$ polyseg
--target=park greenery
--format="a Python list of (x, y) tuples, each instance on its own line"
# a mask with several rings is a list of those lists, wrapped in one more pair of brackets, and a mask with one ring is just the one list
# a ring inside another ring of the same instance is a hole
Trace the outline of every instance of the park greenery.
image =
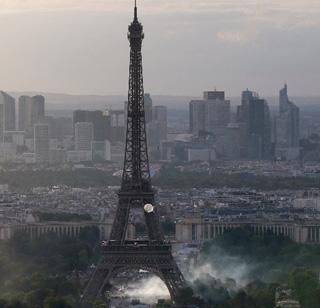
[[(210, 242), (205, 243), (199, 257), (195, 271), (200, 271), (205, 264), (205, 270), (193, 280), (189, 287), (181, 291), (180, 300), (184, 305), (193, 304), (199, 307), (236, 308), (273, 308), (275, 304), (275, 292), (278, 286), (285, 285), (292, 289), (303, 308), (320, 308), (320, 287), (319, 282), (320, 260), (320, 247), (316, 245), (308, 245), (298, 244), (285, 237), (276, 237), (270, 234), (260, 236), (252, 234), (249, 229), (244, 228), (230, 231)], [(91, 264), (96, 263), (99, 257), (99, 237), (98, 230), (93, 227), (88, 227), (82, 231), (78, 239), (58, 238), (53, 234), (47, 234), (36, 240), (31, 240), (24, 234), (18, 233), (9, 241), (0, 243), (0, 308), (66, 308), (79, 307), (79, 299), (82, 288), (80, 281), (81, 274), (85, 272)], [(164, 301), (159, 301), (158, 307), (171, 307), (171, 303)]]
[[(320, 263), (320, 246), (298, 244), (285, 237), (276, 237), (272, 234), (254, 235), (250, 229), (244, 228), (230, 231), (215, 240), (204, 245), (199, 263), (211, 265), (205, 269), (212, 268), (216, 277), (209, 271), (193, 282), (194, 293), (212, 306), (223, 308), (275, 308), (275, 293), (278, 286), (285, 285), (292, 289), (302, 308), (315, 308), (320, 307), (320, 285), (319, 281)], [(223, 272), (236, 273), (235, 278), (219, 277)], [(200, 299), (195, 296), (195, 303)]]
[(78, 274), (87, 269), (92, 263), (97, 261), (98, 254), (97, 243), (98, 245), (99, 232), (96, 228), (90, 227), (86, 227), (81, 233), (78, 239), (69, 239), (67, 238), (59, 239), (53, 234), (48, 234), (36, 240), (30, 240), (26, 234), (18, 233), (8, 242), (1, 243), (0, 248), (0, 308), (65, 308), (78, 307), (80, 292)]
[[(230, 174), (219, 172), (214, 172), (210, 174), (205, 172), (180, 171), (171, 165), (168, 167), (163, 167), (159, 173), (153, 178), (153, 184), (161, 188), (168, 189), (212, 188), (221, 188), (225, 187), (234, 188), (250, 188), (258, 190), (273, 190), (290, 189), (295, 190), (312, 188), (320, 186), (320, 176), (310, 177), (281, 177), (256, 175), (245, 173)], [(33, 187), (50, 187), (56, 185), (64, 185), (81, 188), (98, 187), (115, 186), (120, 185), (121, 178), (114, 176), (110, 173), (102, 170), (87, 168), (86, 169), (51, 170), (34, 170), (18, 171), (2, 170), (0, 173), (0, 184), (8, 184), (11, 189), (22, 192), (30, 191)]]
[(63, 212), (57, 213), (59, 212), (54, 213), (48, 212), (35, 212), (35, 215), (39, 218), (40, 222), (48, 222), (52, 221), (57, 222), (61, 221), (66, 222), (77, 222), (82, 221), (80, 222), (87, 221), (91, 221), (92, 219), (91, 215), (87, 214), (67, 213)]
[(239, 173), (229, 174), (221, 172), (216, 172), (210, 173), (206, 172), (180, 171), (177, 169), (169, 167), (165, 168), (162, 168), (160, 175), (156, 177), (154, 182), (157, 186), (168, 189), (173, 188), (179, 189), (202, 188), (222, 188), (226, 187), (231, 188), (250, 188), (258, 190), (277, 190), (288, 189), (295, 190), (319, 187), (320, 185), (320, 176), (316, 177), (282, 177), (270, 176), (256, 175), (249, 173)]

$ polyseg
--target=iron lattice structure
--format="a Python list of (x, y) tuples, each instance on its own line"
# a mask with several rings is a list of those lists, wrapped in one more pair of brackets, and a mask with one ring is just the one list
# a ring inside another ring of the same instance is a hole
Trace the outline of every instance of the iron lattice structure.
[[(149, 165), (145, 119), (142, 59), (142, 42), (144, 38), (143, 25), (138, 21), (137, 8), (135, 4), (133, 21), (129, 27), (128, 37), (130, 44), (130, 55), (129, 86), (127, 112), (127, 125), (125, 155), (121, 189), (118, 194), (119, 202), (109, 241), (102, 246), (102, 258), (86, 288), (81, 301), (89, 307), (97, 298), (102, 297), (109, 285), (109, 281), (119, 273), (131, 270), (143, 269), (153, 273), (161, 278), (165, 283), (173, 300), (177, 301), (178, 291), (185, 286), (185, 281), (172, 256), (170, 244), (165, 241), (160, 226), (156, 207), (154, 205), (154, 192), (152, 188)], [(131, 208), (144, 209), (145, 220), (149, 239), (145, 241), (126, 241), (127, 228)], [(148, 203), (149, 209), (144, 208)]]

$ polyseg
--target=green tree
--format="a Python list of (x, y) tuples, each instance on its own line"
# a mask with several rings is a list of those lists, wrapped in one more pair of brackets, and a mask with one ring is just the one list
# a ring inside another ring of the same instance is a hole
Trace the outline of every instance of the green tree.
[(44, 302), (43, 307), (46, 308), (72, 308), (72, 306), (63, 299), (58, 297), (48, 297)]

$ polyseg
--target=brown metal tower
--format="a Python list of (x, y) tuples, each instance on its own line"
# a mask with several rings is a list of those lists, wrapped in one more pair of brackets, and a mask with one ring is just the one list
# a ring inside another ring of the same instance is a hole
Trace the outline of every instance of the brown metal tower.
[[(145, 121), (142, 58), (141, 48), (144, 36), (142, 24), (138, 20), (137, 7), (135, 2), (134, 19), (129, 28), (128, 37), (130, 44), (130, 61), (127, 115), (127, 126), (125, 155), (121, 189), (118, 194), (119, 202), (110, 238), (106, 245), (102, 246), (102, 258), (84, 292), (82, 302), (89, 305), (96, 299), (103, 296), (111, 278), (122, 272), (141, 269), (151, 272), (160, 277), (166, 284), (173, 300), (176, 301), (179, 290), (185, 286), (185, 281), (172, 256), (170, 243), (165, 241), (159, 222), (150, 175)], [(130, 209), (138, 208), (144, 211), (148, 236), (148, 240), (142, 241), (132, 241), (126, 240), (126, 236)]]

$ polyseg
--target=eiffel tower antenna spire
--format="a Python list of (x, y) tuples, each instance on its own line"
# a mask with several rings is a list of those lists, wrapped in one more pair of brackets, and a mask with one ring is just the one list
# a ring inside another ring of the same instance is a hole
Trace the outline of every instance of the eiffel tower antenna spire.
[(137, 0), (135, 0), (134, 14), (134, 20), (135, 20), (139, 19), (137, 17)]

